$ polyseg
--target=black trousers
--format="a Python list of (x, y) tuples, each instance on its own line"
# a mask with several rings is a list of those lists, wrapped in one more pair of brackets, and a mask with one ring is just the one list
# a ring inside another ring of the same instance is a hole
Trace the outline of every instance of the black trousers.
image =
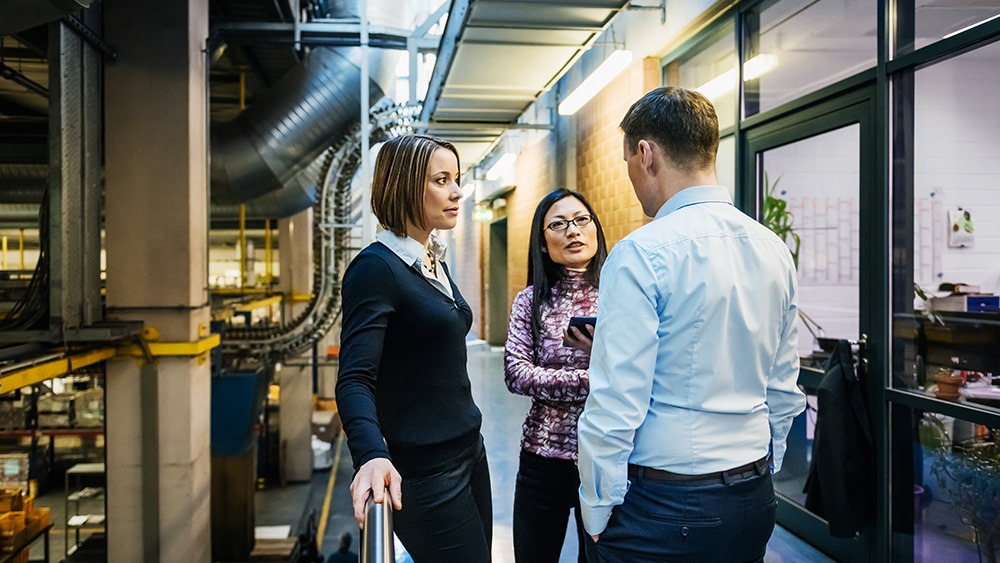
[(766, 468), (762, 475), (752, 472), (749, 477), (729, 477), (710, 482), (660, 481), (630, 477), (629, 486), (623, 504), (614, 508), (606, 529), (596, 544), (587, 537), (590, 560), (605, 563), (761, 563), (775, 523), (776, 502), (770, 472)]
[(513, 543), (516, 563), (558, 563), (567, 528), (570, 509), (574, 511), (578, 533), (579, 554), (578, 563), (587, 563), (583, 538), (584, 531), (579, 512), (579, 478), (577, 466), (573, 461), (543, 457), (523, 450), (520, 453), (520, 464), (516, 480), (513, 513)]
[(489, 563), (491, 559), (492, 529), (492, 501), (489, 472), (485, 449), (480, 439), (480, 444), (447, 470), (427, 475), (402, 479), (402, 510), (393, 513), (393, 529), (415, 563)]

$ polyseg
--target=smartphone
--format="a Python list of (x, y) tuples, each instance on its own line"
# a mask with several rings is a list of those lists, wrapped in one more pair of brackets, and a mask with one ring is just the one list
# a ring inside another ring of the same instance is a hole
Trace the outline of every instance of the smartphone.
[(588, 332), (584, 325), (590, 325), (596, 327), (597, 317), (579, 317), (575, 316), (570, 318), (569, 323), (569, 327), (577, 327), (584, 335), (588, 334)]
[[(597, 317), (579, 317), (575, 316), (570, 318), (568, 326), (571, 327), (576, 327), (584, 335), (590, 335), (585, 325), (590, 325), (596, 327)], [(565, 338), (563, 341), (563, 346), (569, 346)]]

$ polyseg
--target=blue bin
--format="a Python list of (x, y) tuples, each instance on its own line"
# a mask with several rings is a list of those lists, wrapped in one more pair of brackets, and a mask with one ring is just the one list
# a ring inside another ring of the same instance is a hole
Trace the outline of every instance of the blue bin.
[(250, 450), (254, 442), (254, 428), (258, 421), (264, 402), (269, 379), (267, 371), (262, 368), (253, 372), (225, 372), (212, 376), (211, 425), (211, 455), (216, 456), (236, 456), (245, 454)]

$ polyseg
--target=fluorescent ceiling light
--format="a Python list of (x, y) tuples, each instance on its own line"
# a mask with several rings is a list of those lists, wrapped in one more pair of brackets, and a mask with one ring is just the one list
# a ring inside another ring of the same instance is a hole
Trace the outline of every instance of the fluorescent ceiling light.
[(465, 185), (462, 189), (463, 196), (462, 199), (466, 198), (473, 194), (475, 190), (475, 185), (472, 183), (470, 183)]
[(993, 16), (976, 23), (963, 28), (943, 36), (943, 39), (946, 39), (978, 26), (998, 18), (1000, 14), (998, 14)]
[[(695, 89), (711, 100), (715, 99), (728, 92), (734, 88), (737, 81), (735, 69), (731, 69)], [(773, 54), (759, 54), (744, 63), (744, 81), (752, 80), (775, 68), (778, 64), (778, 56)]]
[(516, 158), (515, 154), (511, 152), (507, 152), (499, 159), (494, 164), (487, 173), (487, 180), (493, 181), (499, 179), (507, 170)]
[(560, 115), (572, 115), (577, 111), (610, 82), (631, 64), (632, 58), (632, 51), (622, 50), (616, 50), (589, 76), (571, 93), (559, 104), (558, 111)]

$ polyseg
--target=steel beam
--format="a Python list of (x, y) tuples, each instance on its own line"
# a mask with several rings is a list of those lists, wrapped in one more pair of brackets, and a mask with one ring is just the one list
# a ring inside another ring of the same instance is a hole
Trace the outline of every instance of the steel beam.
[[(458, 45), (458, 39), (464, 29), (469, 16), (469, 0), (452, 0), (447, 23), (438, 50), (436, 61), (420, 116), (420, 121), (426, 122), (430, 121), (450, 70)], [(420, 128), (420, 132), (425, 132), (426, 128)]]
[(0, 393), (6, 393), (50, 379), (64, 376), (75, 370), (106, 360), (114, 356), (116, 352), (114, 348), (104, 348), (37, 364), (27, 365), (11, 370), (0, 377)]
[[(64, 21), (50, 23), (49, 87), (50, 91), (49, 149), (49, 303), (50, 327), (54, 330), (74, 329), (101, 320), (100, 277), (100, 219), (102, 118), (101, 114), (100, 55), (83, 41)], [(92, 14), (92, 18), (99, 22), (99, 14)]]

